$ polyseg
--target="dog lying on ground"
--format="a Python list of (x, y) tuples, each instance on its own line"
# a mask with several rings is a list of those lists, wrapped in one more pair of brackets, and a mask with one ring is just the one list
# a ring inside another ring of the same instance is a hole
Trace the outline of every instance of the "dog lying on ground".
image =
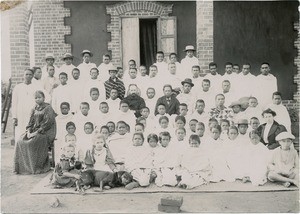
[(90, 170), (82, 171), (80, 180), (78, 180), (78, 185), (76, 185), (76, 189), (80, 191), (90, 188), (91, 186), (98, 187), (99, 187), (98, 191), (103, 191), (103, 188), (108, 189), (112, 188), (117, 187), (125, 186), (131, 182), (132, 182), (132, 177), (129, 173), (125, 171), (113, 172), (101, 171), (97, 170), (89, 169)]

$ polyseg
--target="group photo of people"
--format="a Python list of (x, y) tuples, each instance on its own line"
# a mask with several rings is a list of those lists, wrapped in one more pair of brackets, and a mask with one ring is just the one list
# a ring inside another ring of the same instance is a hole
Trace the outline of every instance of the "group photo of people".
[[(282, 103), (282, 95), (277, 86), (277, 79), (272, 73), (272, 65), (265, 61), (261, 61), (260, 74), (256, 76), (252, 74), (250, 63), (225, 62), (221, 65), (214, 62), (208, 64), (208, 70), (203, 70), (196, 56), (196, 48), (188, 43), (184, 49), (185, 57), (179, 60), (176, 53), (172, 53), (167, 56), (161, 51), (156, 52), (156, 61), (149, 67), (137, 64), (135, 59), (128, 60), (128, 67), (118, 67), (114, 65), (110, 54), (103, 54), (103, 59), (100, 65), (93, 63), (93, 53), (88, 50), (81, 51), (82, 63), (74, 66), (72, 53), (61, 53), (61, 57), (46, 53), (43, 67), (26, 68), (24, 72), (24, 81), (15, 86), (12, 97), (12, 114), (16, 144), (13, 169), (16, 174), (36, 174), (45, 173), (53, 169), (52, 184), (54, 188), (75, 187), (84, 171), (103, 172), (126, 172), (127, 177), (122, 178), (122, 185), (129, 190), (140, 186), (146, 187), (153, 183), (159, 187), (168, 186), (190, 189), (213, 182), (240, 180), (244, 183), (250, 182), (256, 186), (265, 185), (268, 181), (280, 183), (286, 187), (292, 185), (299, 186), (298, 154), (293, 145), (295, 138), (291, 131), (291, 119), (287, 109)], [(59, 67), (55, 64), (59, 57), (65, 63)], [(53, 156), (50, 164), (50, 152)]]

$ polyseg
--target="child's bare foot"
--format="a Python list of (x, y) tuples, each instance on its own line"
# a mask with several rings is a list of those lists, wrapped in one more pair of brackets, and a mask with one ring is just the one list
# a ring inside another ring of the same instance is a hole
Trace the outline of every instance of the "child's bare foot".
[(251, 180), (250, 179), (248, 176), (246, 176), (242, 178), (242, 182), (245, 183)]
[(106, 186), (102, 187), (106, 190), (108, 190), (112, 188), (109, 186)]
[(290, 182), (286, 182), (282, 184), (284, 185), (283, 186), (287, 188), (292, 184)]
[(94, 188), (94, 192), (103, 192), (103, 189), (101, 188)]
[(133, 190), (131, 189), (135, 188), (139, 186), (139, 183), (135, 181), (134, 181), (130, 183), (125, 186), (126, 189), (129, 190)]

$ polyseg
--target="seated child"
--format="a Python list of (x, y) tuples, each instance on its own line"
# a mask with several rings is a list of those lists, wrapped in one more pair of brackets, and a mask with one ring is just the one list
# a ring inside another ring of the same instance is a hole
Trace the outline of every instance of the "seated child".
[(123, 121), (127, 121), (126, 122), (130, 127), (134, 127), (135, 123), (136, 116), (135, 118), (134, 112), (129, 109), (129, 105), (127, 101), (121, 100), (119, 106), (119, 110), (113, 113), (115, 114), (111, 116), (113, 116), (115, 121), (118, 121), (121, 117)]
[(157, 177), (155, 180), (156, 185), (161, 187), (161, 186), (165, 185), (172, 186), (176, 186), (178, 182), (177, 181), (176, 175), (180, 165), (180, 160), (181, 156), (175, 151), (169, 145), (171, 138), (171, 136), (169, 132), (161, 132), (159, 135), (159, 141), (161, 145), (157, 153), (157, 158), (154, 159), (154, 166), (156, 169)]
[(161, 116), (159, 119), (159, 127), (158, 127), (154, 130), (159, 133), (160, 132), (168, 132), (173, 136), (175, 133), (175, 128), (174, 130), (171, 126), (170, 128), (169, 122), (169, 118), (166, 116)]
[(109, 134), (109, 127), (105, 125), (103, 126), (101, 126), (100, 130), (100, 134), (102, 134), (105, 138), (105, 140), (107, 140), (109, 136), (110, 132)]
[(96, 170), (105, 171), (111, 171), (115, 172), (117, 171), (116, 166), (115, 166), (113, 157), (109, 149), (106, 144), (106, 140), (104, 135), (97, 133), (93, 136), (92, 142), (93, 140), (93, 147), (91, 150), (87, 150), (84, 162), (87, 167), (87, 168), (91, 168)]
[(180, 177), (181, 175), (181, 180), (178, 185), (179, 187), (188, 189), (192, 189), (196, 187), (201, 185), (206, 184), (210, 181), (211, 169), (208, 156), (207, 155), (200, 147), (200, 139), (198, 135), (191, 135), (189, 139), (189, 147), (187, 147), (184, 151), (180, 164), (181, 168), (179, 172)]
[(172, 144), (170, 144), (171, 147), (175, 147), (172, 149), (175, 149), (177, 151), (182, 152), (184, 148), (188, 147), (188, 143), (186, 139), (185, 140), (186, 136), (186, 129), (184, 128), (179, 128), (175, 130), (175, 136), (176, 136), (174, 140), (173, 139)]
[(196, 127), (195, 134), (199, 136), (200, 140), (203, 136), (204, 138), (205, 130), (205, 126), (203, 122), (198, 122), (196, 125)]
[(59, 188), (64, 187), (69, 188), (75, 186), (76, 181), (77, 181), (81, 178), (80, 173), (81, 168), (81, 163), (75, 159), (75, 148), (72, 144), (68, 144), (63, 147), (63, 149), (62, 154), (59, 162), (57, 163), (52, 176), (50, 179), (51, 183), (56, 186), (53, 188)]
[(109, 129), (109, 136), (113, 135), (115, 132), (115, 123), (113, 121), (109, 121), (109, 123), (108, 121), (106, 125)]
[(262, 119), (262, 110), (260, 106), (258, 105), (258, 101), (256, 97), (250, 97), (248, 101), (248, 106), (246, 110), (242, 113), (244, 118), (248, 119), (249, 120), (253, 117), (259, 118), (257, 119), (260, 121), (262, 121), (263, 117)]
[(118, 121), (116, 127), (116, 131), (109, 139), (107, 144), (115, 160), (115, 163), (119, 171), (123, 171), (124, 170), (125, 156), (126, 154), (123, 152), (126, 151), (130, 144), (130, 136), (128, 133), (126, 125), (128, 125), (123, 121)]
[(153, 122), (155, 126), (155, 127), (159, 127), (159, 119), (161, 116), (165, 116), (169, 118), (170, 121), (170, 114), (169, 116), (166, 112), (166, 108), (165, 105), (161, 103), (161, 105), (160, 103), (157, 107), (157, 111), (158, 113), (153, 120)]
[(120, 99), (118, 96), (118, 90), (116, 88), (112, 88), (110, 92), (110, 97), (106, 101), (110, 109), (110, 112), (115, 112), (119, 110), (119, 105), (121, 100)]
[(96, 126), (97, 130), (102, 126), (106, 124), (107, 124), (107, 121), (108, 123), (112, 115), (111, 113), (110, 115), (110, 110), (108, 105), (107, 102), (101, 102), (99, 106), (99, 110), (98, 110), (97, 114), (94, 115), (94, 118), (95, 116), (97, 123), (96, 121)]
[(223, 180), (231, 182), (235, 180), (234, 179), (230, 172), (228, 165), (227, 167), (226, 159), (226, 155), (223, 148), (223, 143), (220, 139), (221, 129), (220, 125), (215, 126), (217, 127), (212, 127), (210, 130), (210, 136), (204, 139), (200, 146), (203, 150), (203, 151), (209, 155), (210, 165), (211, 163), (212, 168), (212, 172), (211, 181), (214, 182), (218, 182)]
[(226, 119), (222, 119), (220, 120), (221, 132), (220, 139), (223, 141), (227, 139), (228, 137), (228, 131), (230, 126), (230, 122)]
[(94, 127), (93, 123), (89, 122), (86, 122), (84, 125), (84, 133), (83, 133), (78, 136), (78, 140), (76, 150), (78, 153), (78, 159), (83, 162), (84, 160), (84, 156), (87, 150), (91, 149), (93, 144), (92, 143), (92, 139), (93, 135)]
[(93, 87), (93, 88), (90, 89), (90, 99), (87, 100), (88, 104), (89, 102), (90, 108), (90, 112), (92, 115), (96, 115), (100, 112), (99, 111), (98, 109), (101, 102), (101, 100), (99, 98), (99, 92), (98, 88)]
[(90, 122), (94, 123), (95, 119), (93, 114), (92, 116), (89, 111), (90, 110), (90, 106), (89, 103), (85, 102), (82, 102), (80, 105), (80, 112), (77, 112), (74, 116), (73, 120), (76, 125), (76, 126), (78, 130), (78, 136), (82, 134), (84, 134), (84, 126), (86, 122)]
[(240, 119), (237, 123), (238, 128), (239, 132), (238, 141), (239, 139), (240, 143), (244, 144), (245, 145), (249, 145), (249, 135), (247, 131), (248, 129), (248, 120), (246, 119)]
[(154, 110), (150, 113), (152, 117), (153, 115), (154, 117), (156, 102), (157, 102), (157, 98), (155, 98), (156, 92), (154, 88), (150, 87), (144, 92), (144, 96), (143, 93), (143, 91), (141, 96), (146, 99), (145, 100), (146, 105), (148, 108)]
[(174, 128), (176, 129), (181, 128), (185, 128), (186, 122), (186, 120), (184, 116), (179, 115), (178, 114), (175, 118)]
[(252, 129), (252, 131), (257, 129), (259, 127), (260, 123), (261, 122), (257, 119), (259, 118), (253, 117), (250, 119), (250, 129)]
[(243, 113), (241, 113), (241, 103), (238, 101), (234, 102), (232, 102), (230, 106), (229, 104), (229, 108), (232, 108), (232, 112), (231, 110), (230, 115), (229, 117), (232, 123), (230, 124), (232, 125), (237, 124), (238, 120), (243, 116)]
[(250, 139), (251, 143), (247, 148), (245, 152), (246, 164), (245, 168), (247, 169), (247, 172), (245, 177), (243, 177), (243, 182), (251, 181), (254, 186), (264, 185), (267, 181), (267, 166), (271, 156), (270, 157), (271, 153), (268, 149), (264, 144), (260, 142), (260, 137), (257, 131), (251, 131), (249, 134)]
[(291, 146), (295, 137), (295, 136), (287, 132), (283, 132), (276, 136), (276, 141), (278, 141), (281, 147), (276, 148), (273, 153), (270, 163), (268, 165), (268, 179), (273, 182), (278, 182), (282, 183), (285, 187), (289, 187), (292, 183), (299, 188), (299, 163), (297, 151)]
[(128, 145), (128, 146), (125, 151), (127, 151), (125, 157), (125, 165), (126, 171), (130, 172), (133, 177), (134, 181), (125, 186), (125, 188), (130, 190), (139, 186), (147, 186), (151, 183), (150, 182), (151, 169), (153, 165), (152, 163), (153, 161), (151, 155), (151, 151), (149, 147), (143, 146), (144, 141), (144, 137), (142, 133), (134, 133), (132, 141), (132, 145)]

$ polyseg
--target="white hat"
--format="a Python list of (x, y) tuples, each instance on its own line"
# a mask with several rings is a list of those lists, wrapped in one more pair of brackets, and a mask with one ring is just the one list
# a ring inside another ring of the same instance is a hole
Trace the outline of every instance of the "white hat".
[(88, 53), (92, 58), (93, 55), (91, 51), (87, 50), (83, 50), (81, 53), (81, 57), (82, 56), (86, 53)]
[(185, 52), (189, 50), (195, 51), (195, 49), (193, 45), (187, 45), (185, 48), (184, 52), (185, 50)]
[(55, 59), (53, 54), (51, 53), (46, 53), (45, 60), (50, 59)]
[(285, 139), (290, 139), (294, 140), (295, 138), (296, 137), (292, 134), (288, 132), (282, 132), (276, 136), (275, 140), (278, 141)]

